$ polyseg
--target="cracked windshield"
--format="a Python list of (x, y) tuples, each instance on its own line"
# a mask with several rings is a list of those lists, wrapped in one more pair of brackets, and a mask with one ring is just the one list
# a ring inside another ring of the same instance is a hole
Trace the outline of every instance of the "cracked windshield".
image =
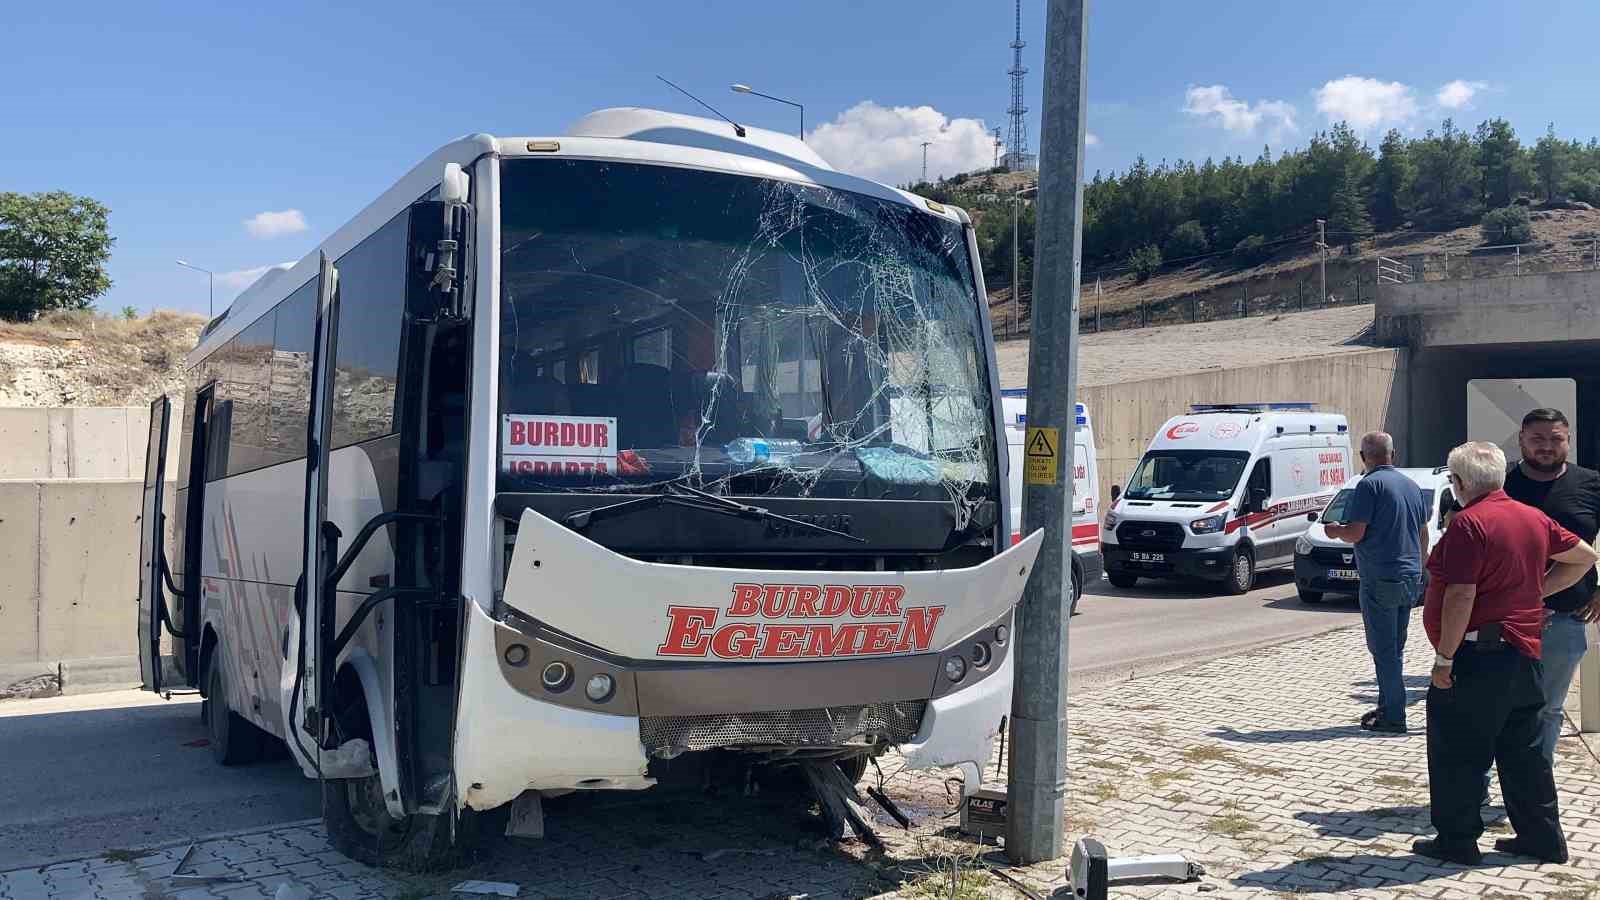
[(671, 480), (726, 494), (949, 500), (962, 507), (993, 496), (991, 463), (993, 426), (973, 276), (961, 227), (906, 205), (827, 188), (670, 167), (555, 160), (509, 160), (504, 163), (501, 311), (500, 489), (517, 492), (625, 491)]

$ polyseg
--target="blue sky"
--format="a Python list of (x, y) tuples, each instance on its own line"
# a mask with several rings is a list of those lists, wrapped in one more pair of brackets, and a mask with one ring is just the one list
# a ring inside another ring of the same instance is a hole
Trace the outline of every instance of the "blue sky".
[[(798, 127), (793, 109), (728, 92), (734, 80), (804, 102), (811, 141), (839, 167), (897, 183), (917, 177), (921, 140), (931, 133), (930, 176), (977, 167), (993, 157), (984, 129), (1004, 125), (1013, 4), (970, 0), (758, 2), (507, 3), (442, 6), (406, 0), (361, 4), (182, 4), (154, 3), (35, 3), (10, 6), (0, 79), (12, 88), (0, 126), (0, 191), (66, 190), (92, 196), (112, 208), (114, 286), (100, 307), (206, 309), (206, 277), (173, 264), (180, 257), (216, 271), (219, 311), (260, 266), (297, 259), (432, 149), (462, 133), (554, 134), (591, 109), (624, 104), (699, 111), (653, 78), (660, 72), (748, 124), (781, 129)], [(1294, 4), (1275, 1), (1099, 0), (1090, 10), (1090, 170), (1123, 168), (1141, 153), (1151, 159), (1258, 154), (1262, 145), (1294, 146), (1335, 118), (1351, 118), (1375, 141), (1391, 126), (1418, 133), (1451, 113), (1469, 128), (1487, 116), (1504, 116), (1530, 141), (1553, 119), (1564, 137), (1600, 136), (1593, 39), (1600, 31), (1600, 5), (1589, 0), (1547, 0), (1526, 6), (1476, 0)], [(1025, 0), (1029, 106), (1040, 108), (1044, 1)], [(1036, 150), (1038, 114), (1028, 117)]]

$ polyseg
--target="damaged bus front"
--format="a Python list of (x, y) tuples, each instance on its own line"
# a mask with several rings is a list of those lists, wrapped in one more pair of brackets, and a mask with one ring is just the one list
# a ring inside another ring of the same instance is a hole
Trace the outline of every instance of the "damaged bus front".
[(471, 807), (490, 808), (532, 790), (648, 786), (659, 762), (693, 751), (734, 749), (761, 761), (831, 758), (858, 774), (870, 757), (898, 744), (912, 765), (962, 765), (971, 788), (1009, 705), (1011, 616), (1037, 545), (1031, 541), (1000, 559), (1005, 523), (989, 335), (970, 230), (958, 214), (881, 188), (870, 194), (814, 182), (618, 160), (527, 158), (502, 161), (495, 526), (506, 554), (493, 608), (470, 611), (456, 748), (458, 777)]

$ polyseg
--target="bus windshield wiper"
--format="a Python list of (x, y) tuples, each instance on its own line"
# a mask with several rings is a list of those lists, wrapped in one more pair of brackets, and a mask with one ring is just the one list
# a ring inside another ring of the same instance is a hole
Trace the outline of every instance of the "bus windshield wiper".
[(863, 538), (800, 519), (774, 513), (763, 507), (754, 506), (672, 482), (662, 485), (662, 492), (590, 509), (575, 511), (564, 518), (564, 523), (577, 530), (585, 530), (594, 520), (629, 514), (635, 511), (669, 505), (701, 510), (748, 519), (783, 522), (789, 525), (863, 543)]

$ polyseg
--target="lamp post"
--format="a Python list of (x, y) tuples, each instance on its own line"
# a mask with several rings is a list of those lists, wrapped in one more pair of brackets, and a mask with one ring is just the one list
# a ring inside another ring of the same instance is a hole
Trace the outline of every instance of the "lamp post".
[(1020, 204), (1022, 199), (1037, 196), (1037, 185), (1014, 192), (1012, 286), (1009, 336), (1015, 338), (1019, 320), (1019, 279), (1020, 257)]
[(796, 107), (799, 111), (800, 123), (799, 138), (804, 141), (804, 108), (801, 103), (757, 91), (748, 85), (736, 83), (729, 86), (731, 90), (737, 93), (749, 94)]
[(180, 266), (204, 273), (208, 275), (208, 314), (214, 318), (214, 272), (192, 264), (183, 260), (176, 260), (176, 263)]

